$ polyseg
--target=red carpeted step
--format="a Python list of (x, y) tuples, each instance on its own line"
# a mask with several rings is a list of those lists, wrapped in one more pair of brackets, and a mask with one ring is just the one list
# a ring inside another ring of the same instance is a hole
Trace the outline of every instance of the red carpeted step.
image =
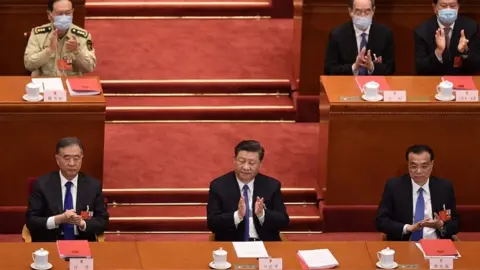
[[(109, 206), (108, 211), (111, 217), (206, 217), (206, 205), (120, 205), (118, 206)], [(319, 211), (316, 205), (306, 204), (301, 205), (287, 205), (287, 213), (291, 216), (319, 216)]]
[(141, 1), (123, 0), (86, 0), (86, 6), (87, 16), (91, 17), (102, 16), (196, 16), (267, 16), (271, 14), (272, 4), (270, 0), (202, 0), (187, 0), (177, 1), (173, 0), (167, 1), (163, 0), (145, 0)]
[[(122, 206), (117, 208), (109, 207), (110, 216), (109, 231), (133, 231), (135, 232), (142, 231), (204, 231), (208, 230), (206, 222), (206, 210), (205, 206)], [(317, 231), (321, 230), (322, 220), (318, 213), (318, 209), (313, 205), (307, 205), (306, 207), (300, 206), (289, 206), (288, 211), (290, 218), (290, 224), (286, 230), (289, 231)]]
[(107, 106), (106, 113), (106, 120), (113, 121), (158, 120), (295, 120), (295, 109), (289, 96), (195, 96), (173, 97), (107, 97), (106, 102)]
[(111, 94), (138, 94), (143, 93), (152, 94), (157, 93), (168, 94), (177, 93), (181, 94), (188, 93), (194, 94), (201, 93), (227, 94), (250, 93), (290, 93), (290, 81), (287, 79), (212, 79), (208, 80), (205, 79), (201, 80), (102, 80), (101, 82), (104, 93)]
[(100, 20), (86, 20), (85, 27), (92, 35), (97, 57), (97, 67), (93, 75), (97, 75), (103, 80), (205, 80), (219, 79), (240, 80), (264, 79), (289, 80), (292, 75), (292, 55), (293, 19), (277, 19), (243, 20), (239, 19), (169, 20), (114, 20), (102, 19)]
[[(104, 189), (103, 192), (109, 203), (206, 203), (208, 199), (208, 188), (146, 188), (144, 189)], [(317, 197), (317, 191), (313, 188), (282, 188), (282, 194), (285, 202), (303, 202), (316, 203)]]

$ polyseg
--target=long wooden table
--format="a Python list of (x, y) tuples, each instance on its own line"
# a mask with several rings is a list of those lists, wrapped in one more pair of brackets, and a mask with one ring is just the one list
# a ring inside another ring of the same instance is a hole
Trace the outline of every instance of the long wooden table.
[(101, 181), (103, 176), (104, 131), (105, 121), (105, 100), (103, 95), (82, 97), (69, 95), (66, 85), (63, 85), (67, 91), (67, 102), (60, 103), (44, 102), (29, 102), (23, 101), (22, 97), (26, 92), (25, 87), (27, 83), (31, 81), (31, 77), (10, 77), (0, 77), (0, 147), (1, 151), (0, 160), (1, 167), (0, 172), (0, 206), (22, 206), (27, 204), (27, 178), (34, 176), (39, 176), (58, 169), (55, 159), (55, 147), (59, 139), (63, 137), (78, 137), (84, 144), (85, 149), (82, 170)]
[[(91, 243), (91, 247), (95, 270), (132, 269), (209, 269), (208, 265), (212, 260), (212, 251), (222, 247), (228, 252), (227, 259), (233, 265), (232, 270), (237, 265), (258, 265), (258, 261), (254, 259), (237, 259), (232, 243), (226, 242), (107, 242), (103, 243)], [(296, 251), (307, 249), (329, 249), (339, 262), (339, 269), (376, 269), (377, 252), (384, 248), (389, 247), (395, 250), (395, 261), (402, 265), (417, 265), (417, 269), (428, 269), (428, 262), (414, 245), (414, 243), (402, 242), (373, 242), (354, 241), (350, 242), (266, 242), (265, 246), (270, 256), (283, 259), (283, 269), (302, 269), (296, 257)], [(49, 260), (53, 265), (55, 269), (67, 269), (67, 263), (58, 257), (56, 243), (0, 243), (0, 252), (4, 259), (0, 260), (0, 269), (18, 270), (28, 269), (31, 262), (31, 254), (36, 250), (43, 248), (49, 251)], [(480, 242), (456, 242), (456, 246), (462, 257), (454, 261), (454, 269), (476, 269), (480, 268), (476, 261), (478, 252), (480, 248)]]

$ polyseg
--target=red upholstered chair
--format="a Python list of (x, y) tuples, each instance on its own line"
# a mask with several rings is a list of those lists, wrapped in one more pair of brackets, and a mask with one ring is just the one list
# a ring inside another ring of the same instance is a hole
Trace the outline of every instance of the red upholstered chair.
[[(25, 223), (22, 230), (22, 237), (25, 243), (31, 243), (32, 241), (31, 235), (28, 228), (27, 227)], [(30, 177), (29, 179), (28, 177), (27, 183), (28, 197), (33, 192), (33, 188), (36, 181), (37, 181), (37, 177)], [(103, 233), (97, 236), (97, 241), (99, 242), (103, 242), (105, 241), (105, 237)], [(107, 201), (105, 198), (104, 203), (105, 201), (105, 206), (107, 206)]]

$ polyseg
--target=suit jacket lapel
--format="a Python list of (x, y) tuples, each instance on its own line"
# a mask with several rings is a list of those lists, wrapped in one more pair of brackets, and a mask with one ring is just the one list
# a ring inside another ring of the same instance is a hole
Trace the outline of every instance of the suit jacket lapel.
[(232, 172), (231, 182), (230, 180), (229, 185), (228, 191), (229, 190), (231, 190), (232, 191), (231, 198), (233, 198), (236, 203), (237, 206), (240, 199), (241, 194), (243, 194), (243, 191), (241, 191), (237, 180), (236, 177), (235, 172)]
[[(78, 176), (77, 187), (76, 206), (76, 210), (77, 214), (80, 214), (81, 212), (86, 210), (86, 200), (85, 196), (87, 196), (89, 191), (88, 190), (88, 185), (85, 178), (80, 172)], [(93, 211), (93, 205), (89, 205), (89, 206), (91, 210), (89, 211)]]
[(413, 201), (413, 190), (412, 181), (409, 175), (408, 175), (404, 177), (404, 179), (406, 183), (405, 185), (407, 194), (406, 199), (406, 210), (407, 208), (409, 212), (408, 217), (408, 224), (412, 223), (414, 220)]
[(434, 217), (434, 213), (436, 212), (436, 208), (438, 200), (439, 199), (435, 196), (437, 195), (436, 188), (436, 183), (434, 178), (432, 177), (430, 177), (429, 184), (430, 193), (432, 212), (432, 220)]
[(59, 172), (56, 172), (52, 174), (52, 178), (49, 182), (50, 198), (51, 197), (55, 205), (53, 206), (54, 208), (53, 210), (57, 213), (55, 214), (60, 214), (64, 212), (63, 208), (62, 187), (60, 176)]
[(357, 56), (359, 52), (358, 53), (358, 48), (357, 39), (354, 28), (353, 23), (350, 23), (348, 28), (349, 34), (347, 35), (348, 37), (346, 43), (346, 44), (348, 47), (348, 59), (354, 62), (355, 62)]
[(449, 47), (448, 46), (449, 50), (451, 56), (455, 56), (458, 49), (457, 49), (459, 42), (460, 37), (460, 33), (462, 29), (462, 27), (463, 26), (459, 25), (458, 20), (457, 22), (452, 30), (452, 32)]

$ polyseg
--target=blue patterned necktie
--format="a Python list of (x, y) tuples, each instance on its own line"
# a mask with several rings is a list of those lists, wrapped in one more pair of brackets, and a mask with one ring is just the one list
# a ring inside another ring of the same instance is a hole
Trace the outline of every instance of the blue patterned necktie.
[[(65, 185), (66, 189), (64, 201), (64, 211), (73, 209), (73, 199), (71, 191), (72, 183), (73, 182), (68, 181)], [(63, 227), (64, 239), (67, 240), (75, 240), (74, 225), (72, 224), (63, 224), (62, 227)]]
[[(364, 49), (362, 48), (366, 48), (367, 44), (367, 40), (366, 38), (367, 34), (366, 33), (362, 33), (361, 36), (362, 40), (361, 38), (360, 48), (360, 52)], [(361, 75), (368, 75), (368, 71), (367, 68), (363, 67), (360, 67), (359, 70), (358, 74)]]
[(244, 235), (244, 241), (249, 241), (249, 221), (250, 213), (249, 204), (248, 193), (249, 189), (248, 185), (245, 184), (243, 187), (243, 196), (245, 200), (246, 213), (244, 219), (245, 226)]
[[(415, 212), (414, 223), (417, 223), (423, 220), (424, 218), (425, 204), (423, 194), (423, 188), (418, 189), (418, 197), (417, 199)], [(423, 229), (421, 229), (415, 232), (412, 232), (411, 239), (413, 241), (418, 241), (423, 238)]]

